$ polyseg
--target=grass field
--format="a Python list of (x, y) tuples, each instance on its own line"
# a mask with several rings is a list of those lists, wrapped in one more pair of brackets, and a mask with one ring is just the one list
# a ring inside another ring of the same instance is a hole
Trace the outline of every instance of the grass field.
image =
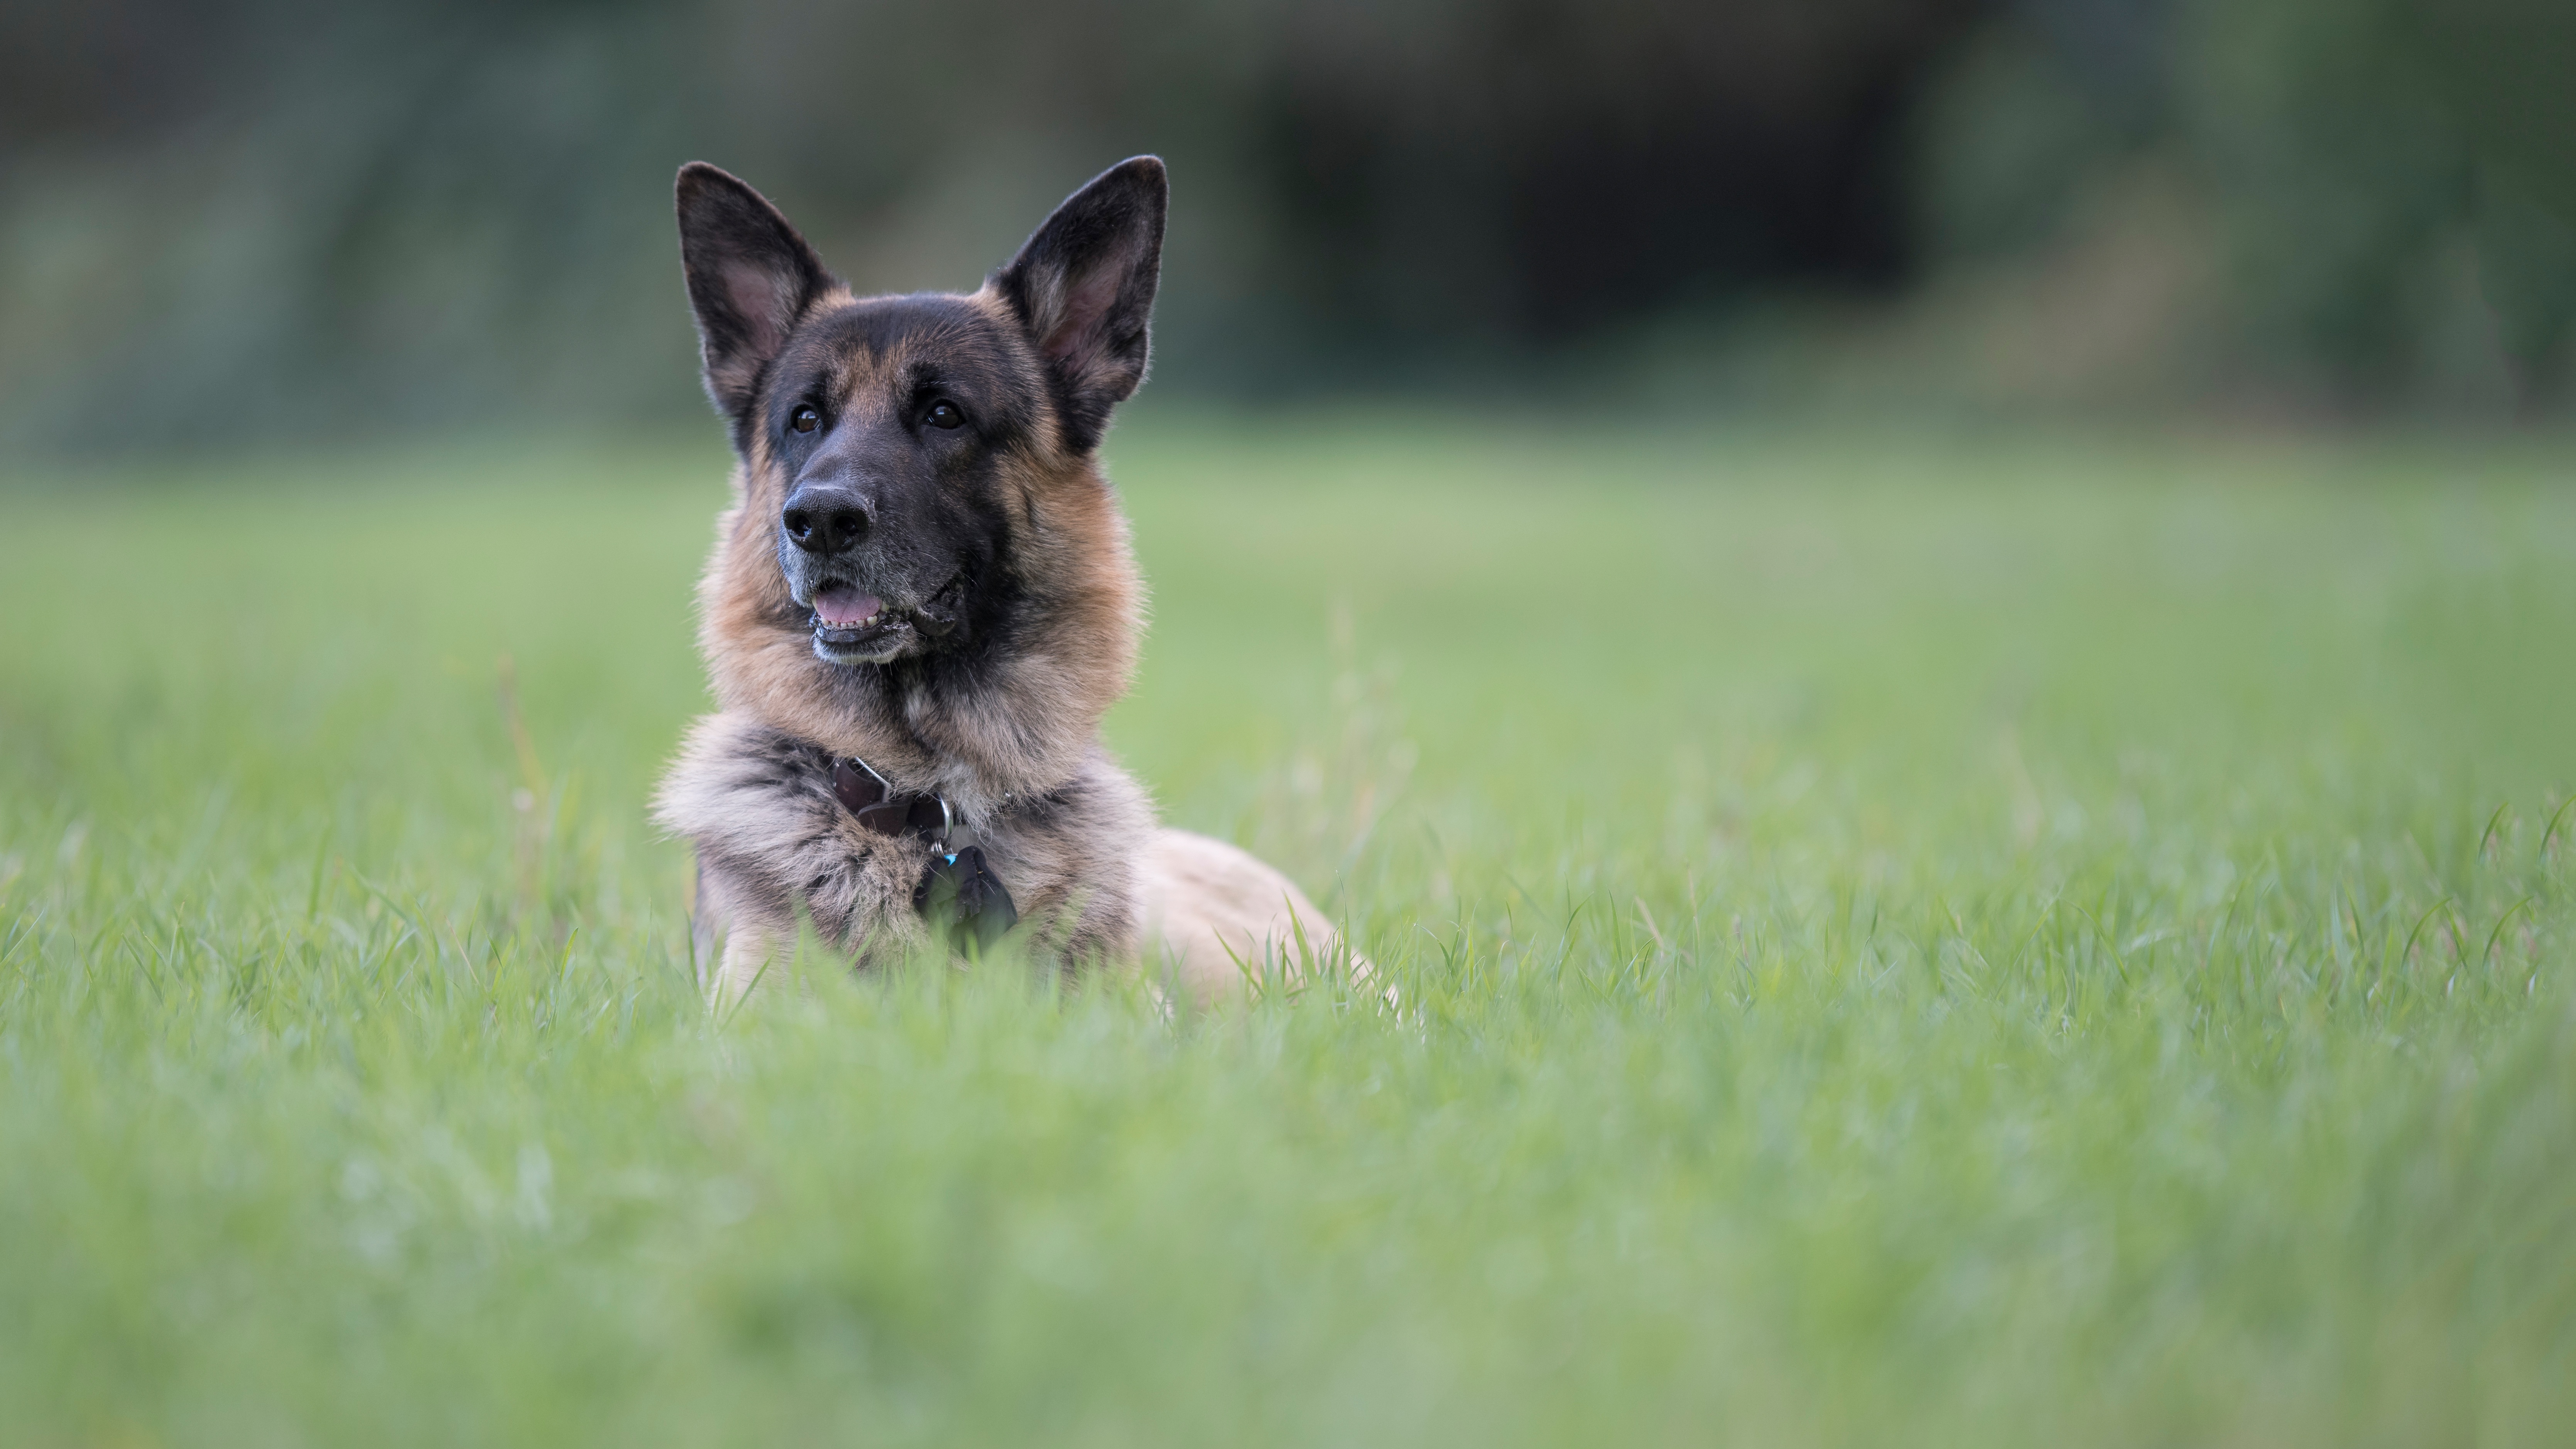
[(1403, 986), (1402, 1018), (1323, 990), (1172, 1022), (1115, 984), (1056, 993), (1007, 970), (851, 980), (823, 968), (718, 1023), (688, 986), (683, 853), (646, 826), (646, 792), (701, 692), (688, 595), (722, 477), (707, 445), (503, 445), (14, 480), (0, 516), (0, 1443), (49, 1444), (2566, 1444), (2576, 1402), (2576, 445), (1528, 431), (1362, 417), (1300, 427), (1147, 414), (1111, 441), (1157, 601), (1145, 672), (1110, 735), (1174, 820), (1251, 845), (1301, 877)]

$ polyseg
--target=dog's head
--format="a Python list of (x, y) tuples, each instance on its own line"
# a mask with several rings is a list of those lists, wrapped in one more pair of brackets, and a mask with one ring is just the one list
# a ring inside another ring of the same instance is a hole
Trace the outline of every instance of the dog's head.
[(1163, 163), (1143, 156), (1110, 169), (1065, 201), (979, 292), (853, 298), (776, 208), (747, 185), (715, 167), (693, 163), (678, 174), (677, 204), (687, 285), (700, 336), (706, 389), (729, 425), (746, 478), (734, 535), (731, 585), (769, 628), (807, 630), (812, 653), (829, 666), (883, 665), (966, 649), (1007, 622), (1048, 581), (1032, 573), (1028, 554), (1047, 549), (1049, 487), (1100, 487), (1091, 461), (1112, 412), (1143, 381), (1167, 204)]

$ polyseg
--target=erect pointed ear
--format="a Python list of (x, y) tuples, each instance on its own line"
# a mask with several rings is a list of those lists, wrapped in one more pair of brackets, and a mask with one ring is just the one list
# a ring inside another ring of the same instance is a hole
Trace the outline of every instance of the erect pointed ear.
[(1049, 369), (1067, 448), (1079, 454), (1097, 446), (1114, 405), (1132, 395), (1145, 376), (1148, 359), (1148, 323), (1157, 287), (1168, 200), (1167, 172), (1159, 157), (1140, 156), (1121, 163), (1095, 178), (1056, 209), (991, 283), (1016, 312)]
[(746, 416), (763, 369), (777, 356), (796, 320), (816, 296), (836, 284), (811, 247), (765, 198), (741, 181), (713, 165), (694, 161), (679, 170), (676, 186), (677, 213), (687, 287), (700, 335), (705, 387), (721, 414), (739, 425)]

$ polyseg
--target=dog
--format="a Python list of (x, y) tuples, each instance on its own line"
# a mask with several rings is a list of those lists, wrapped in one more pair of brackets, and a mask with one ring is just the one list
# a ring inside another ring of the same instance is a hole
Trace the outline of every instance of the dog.
[(678, 172), (675, 206), (705, 385), (738, 459), (699, 596), (700, 640), (719, 711), (695, 722), (655, 799), (658, 822), (696, 848), (693, 942), (708, 993), (738, 1000), (807, 923), (861, 968), (922, 951), (982, 952), (1005, 941), (1064, 968), (1141, 967), (1205, 1002), (1257, 973), (1299, 973), (1317, 959), (1353, 962), (1324, 916), (1284, 875), (1228, 843), (1159, 825), (1151, 799), (1102, 746), (1100, 719), (1128, 687), (1137, 659), (1145, 601), (1125, 518), (1097, 455), (1113, 411), (1144, 381), (1168, 203), (1166, 167), (1151, 155), (1116, 165), (1071, 195), (976, 292), (854, 297), (777, 208), (741, 180), (702, 162)]

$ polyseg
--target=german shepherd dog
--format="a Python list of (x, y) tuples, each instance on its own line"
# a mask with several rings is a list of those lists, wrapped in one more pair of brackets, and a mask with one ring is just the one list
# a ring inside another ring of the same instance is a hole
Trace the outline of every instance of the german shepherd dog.
[(1144, 380), (1169, 191), (1162, 161), (1138, 156), (1076, 191), (976, 293), (854, 297), (775, 207), (741, 180), (700, 162), (678, 172), (676, 213), (707, 388), (739, 459), (700, 592), (700, 639), (720, 711), (695, 723), (656, 799), (658, 820), (694, 843), (699, 874), (692, 924), (704, 986), (720, 999), (746, 992), (807, 922), (861, 966), (917, 951), (990, 946), (1005, 934), (1060, 966), (1144, 964), (1204, 1001), (1255, 967), (1284, 971), (1339, 948), (1321, 914), (1284, 876), (1229, 844), (1159, 826), (1147, 794), (1103, 749), (1098, 725), (1131, 680), (1144, 599), (1121, 508), (1097, 456), (1112, 410)]

